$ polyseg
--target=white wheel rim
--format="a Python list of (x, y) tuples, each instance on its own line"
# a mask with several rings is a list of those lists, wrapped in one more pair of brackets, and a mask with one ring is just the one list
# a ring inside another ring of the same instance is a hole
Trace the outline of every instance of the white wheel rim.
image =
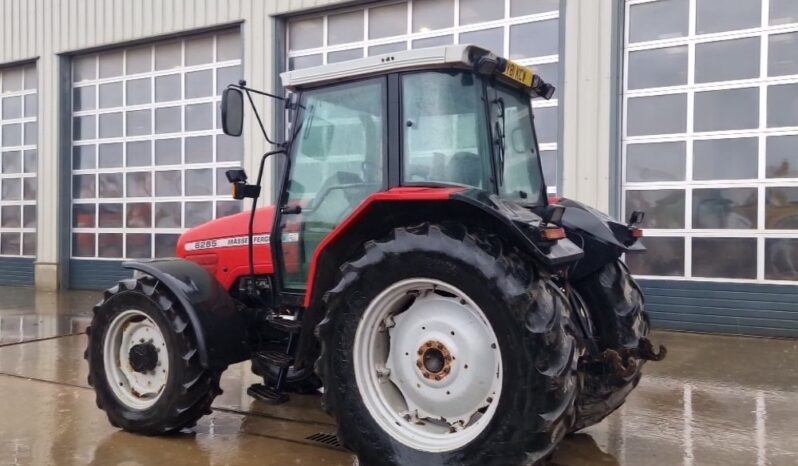
[(495, 414), (501, 392), (503, 375), (500, 348), (495, 334), (483, 311), (462, 291), (442, 281), (424, 278), (415, 278), (398, 282), (385, 289), (369, 304), (357, 328), (353, 348), (353, 360), (357, 386), (367, 409), (379, 426), (394, 439), (416, 450), (428, 452), (445, 452), (455, 450), (467, 444), (483, 432)]
[[(108, 383), (117, 399), (131, 409), (143, 410), (153, 406), (162, 395), (169, 373), (169, 354), (163, 334), (157, 324), (142, 311), (131, 309), (118, 314), (110, 324), (106, 333), (104, 343), (104, 367)], [(138, 371), (131, 366), (130, 353), (133, 347), (140, 344), (153, 346), (157, 354), (157, 360), (152, 370)]]

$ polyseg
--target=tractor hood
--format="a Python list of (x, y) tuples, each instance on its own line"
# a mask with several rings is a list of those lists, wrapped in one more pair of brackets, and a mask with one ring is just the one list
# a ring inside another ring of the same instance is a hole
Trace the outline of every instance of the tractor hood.
[[(246, 245), (246, 238), (248, 234), (248, 226), (251, 212), (243, 212), (238, 214), (220, 218), (203, 224), (187, 231), (180, 237), (177, 247), (178, 256), (182, 256), (188, 251), (203, 249), (214, 249), (222, 246), (217, 240), (225, 240), (229, 242), (239, 241), (241, 245)], [(254, 226), (255, 244), (259, 243), (257, 236), (271, 233), (274, 206), (267, 206), (257, 210)]]
[[(248, 246), (248, 229), (250, 212), (244, 212), (211, 221), (186, 231), (178, 241), (176, 251), (177, 256), (195, 263), (213, 275), (225, 290), (231, 290), (239, 278), (250, 273)], [(266, 275), (273, 273), (273, 267), (269, 241), (274, 213), (274, 206), (257, 209), (254, 226), (254, 264), (256, 273)]]

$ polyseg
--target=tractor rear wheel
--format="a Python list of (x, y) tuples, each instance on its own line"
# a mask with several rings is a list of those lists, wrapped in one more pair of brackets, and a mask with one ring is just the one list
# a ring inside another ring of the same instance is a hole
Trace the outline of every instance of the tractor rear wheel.
[[(645, 310), (643, 294), (624, 263), (619, 260), (610, 263), (576, 284), (578, 290), (592, 315), (601, 349), (621, 350), (638, 348), (640, 341), (648, 335), (650, 328), (649, 318)], [(577, 422), (572, 429), (576, 431), (598, 423), (621, 406), (630, 392), (638, 385), (645, 360), (634, 358), (634, 370), (623, 376), (609, 372), (584, 374), (584, 386), (577, 405)]]
[(461, 226), (447, 227), (425, 224), (413, 228), (397, 228), (388, 238), (367, 243), (362, 257), (343, 266), (339, 283), (326, 294), (327, 314), (316, 330), (323, 348), (316, 369), (324, 384), (323, 407), (337, 419), (339, 441), (357, 454), (363, 465), (432, 464), (484, 465), (489, 464), (519, 464), (548, 457), (573, 424), (579, 354), (567, 302), (555, 285), (515, 248), (502, 243), (495, 235), (468, 231)]
[(88, 383), (95, 389), (97, 406), (106, 412), (111, 424), (127, 431), (148, 435), (166, 434), (195, 425), (197, 420), (205, 414), (210, 414), (212, 401), (222, 391), (219, 387), (220, 372), (206, 369), (201, 366), (193, 333), (187, 316), (179, 303), (165, 287), (152, 277), (146, 276), (138, 279), (127, 279), (105, 292), (104, 300), (95, 306), (93, 319), (87, 332), (89, 341), (84, 357), (89, 363)]

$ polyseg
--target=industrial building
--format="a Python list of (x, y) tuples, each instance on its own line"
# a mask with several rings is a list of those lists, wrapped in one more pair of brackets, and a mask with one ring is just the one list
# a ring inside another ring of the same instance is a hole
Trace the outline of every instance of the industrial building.
[[(120, 267), (121, 261), (171, 256), (180, 232), (208, 220), (240, 211), (244, 206), (231, 199), (223, 171), (243, 165), (251, 174), (267, 146), (253, 118), (248, 118), (243, 139), (221, 134), (218, 105), (223, 87), (242, 78), (252, 87), (281, 94), (279, 72), (441, 44), (474, 43), (529, 66), (559, 88), (554, 100), (534, 102), (541, 157), (550, 194), (574, 198), (623, 218), (633, 210), (645, 210), (646, 256), (627, 256), (627, 262), (645, 289), (649, 309), (658, 327), (725, 333), (798, 337), (798, 35), (798, 2), (791, 0), (443, 0), (342, 1), (325, 0), (0, 0), (0, 284), (57, 288), (103, 289), (130, 273)], [(282, 108), (266, 100), (260, 102), (271, 131), (284, 131)]]

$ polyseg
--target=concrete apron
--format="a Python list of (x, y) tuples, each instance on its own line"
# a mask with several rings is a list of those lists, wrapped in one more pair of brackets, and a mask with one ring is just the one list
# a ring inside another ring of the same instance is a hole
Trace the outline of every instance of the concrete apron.
[[(94, 403), (94, 394), (86, 384), (87, 368), (82, 358), (86, 335), (74, 335), (84, 329), (97, 293), (81, 294), (9, 293), (10, 288), (0, 289), (0, 464), (147, 464), (333, 464), (353, 465), (354, 457), (326, 442), (325, 434), (335, 433), (333, 422), (319, 408), (319, 396), (293, 396), (290, 404), (269, 406), (246, 396), (246, 387), (257, 381), (246, 362), (229, 368), (222, 379), (224, 394), (215, 400), (213, 415), (207, 416), (189, 433), (161, 438), (135, 436), (114, 429)], [(565, 439), (552, 462), (557, 465), (798, 465), (798, 443), (794, 434), (798, 429), (798, 342), (792, 341), (670, 333), (661, 332), (654, 339), (670, 348), (666, 361), (647, 364), (643, 381), (620, 410), (598, 425)]]

